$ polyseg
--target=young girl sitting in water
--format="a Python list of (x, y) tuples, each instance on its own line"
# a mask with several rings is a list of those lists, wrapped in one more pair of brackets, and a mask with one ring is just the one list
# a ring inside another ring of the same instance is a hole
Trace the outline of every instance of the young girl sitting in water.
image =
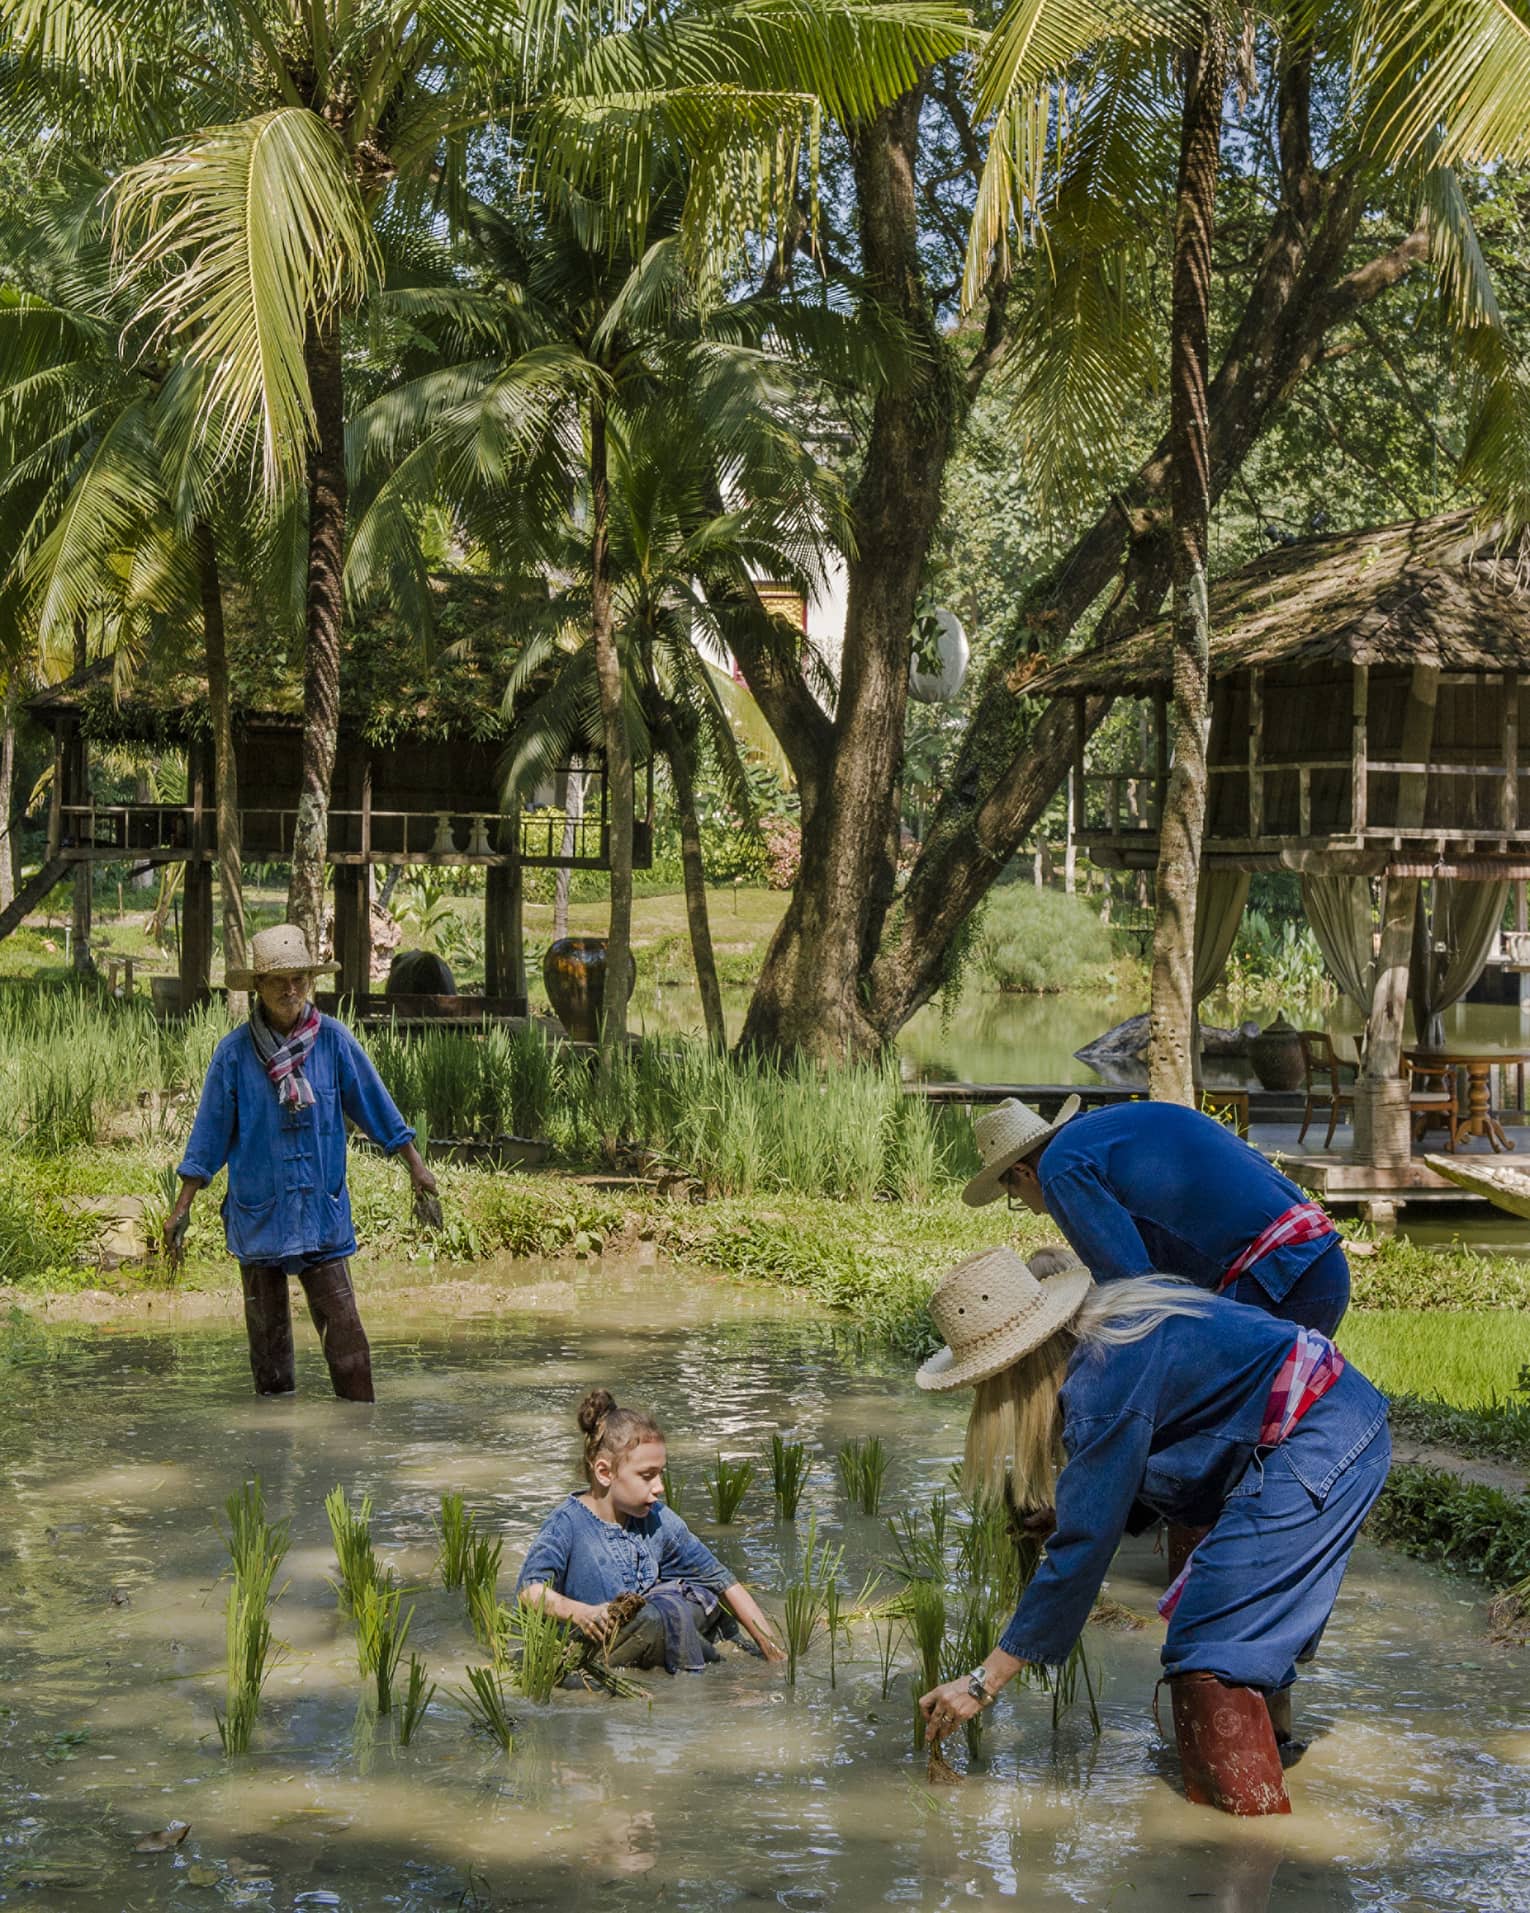
[[(605, 1646), (609, 1665), (695, 1671), (718, 1658), (712, 1639), (731, 1628), (729, 1612), (743, 1625), (768, 1661), (784, 1658), (758, 1605), (743, 1585), (662, 1501), (665, 1439), (655, 1421), (635, 1410), (619, 1408), (609, 1390), (595, 1389), (580, 1404), (577, 1420), (584, 1437), (585, 1493), (569, 1495), (544, 1524), (532, 1543), (516, 1584), (519, 1600), (572, 1623), (588, 1638)], [(633, 1597), (641, 1597), (642, 1606), (629, 1615)]]

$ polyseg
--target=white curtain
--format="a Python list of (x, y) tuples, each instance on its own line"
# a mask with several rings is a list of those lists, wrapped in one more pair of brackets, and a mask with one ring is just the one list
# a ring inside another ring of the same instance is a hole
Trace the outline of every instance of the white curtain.
[(1221, 976), (1231, 952), (1244, 911), (1250, 883), (1249, 872), (1226, 869), (1203, 869), (1198, 879), (1193, 954), (1193, 992), (1197, 1005), (1209, 994)]
[(1437, 1049), (1445, 1046), (1443, 1013), (1462, 998), (1482, 974), (1503, 916), (1509, 889), (1508, 881), (1482, 881), (1436, 878), (1421, 887), (1414, 932), (1410, 989), (1418, 1038), (1424, 1046)]
[(1359, 876), (1303, 874), (1301, 881), (1303, 906), (1330, 972), (1364, 1018), (1369, 1016), (1373, 992), (1374, 954), (1370, 878)]

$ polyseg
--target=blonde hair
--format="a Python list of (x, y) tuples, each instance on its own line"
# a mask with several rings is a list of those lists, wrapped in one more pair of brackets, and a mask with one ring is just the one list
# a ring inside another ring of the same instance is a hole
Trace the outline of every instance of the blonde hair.
[(634, 1447), (645, 1440), (664, 1440), (663, 1431), (651, 1417), (638, 1410), (620, 1408), (609, 1390), (599, 1387), (586, 1395), (577, 1412), (578, 1424), (584, 1435), (583, 1468), (588, 1482), (594, 1484), (594, 1462), (604, 1453), (617, 1461)]
[[(1107, 1348), (1140, 1341), (1172, 1316), (1200, 1314), (1207, 1300), (1181, 1278), (1153, 1275), (1090, 1286), (1072, 1320), (1007, 1368), (977, 1384), (967, 1430), (963, 1466), (963, 1486), (968, 1494), (1002, 1495), (1007, 1489), (1014, 1506), (1024, 1514), (1054, 1505), (1057, 1477), (1065, 1461), (1059, 1393), (1076, 1349), (1084, 1348), (1100, 1359)], [(1031, 1258), (1031, 1271), (1043, 1279), (1076, 1262), (1068, 1252), (1048, 1247)]]

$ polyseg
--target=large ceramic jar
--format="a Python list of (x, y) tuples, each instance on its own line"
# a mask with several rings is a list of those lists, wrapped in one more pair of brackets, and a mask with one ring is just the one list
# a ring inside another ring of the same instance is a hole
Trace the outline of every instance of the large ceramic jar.
[(1301, 1087), (1305, 1079), (1305, 1066), (1299, 1030), (1285, 1019), (1282, 1013), (1278, 1014), (1248, 1045), (1250, 1065), (1257, 1080), (1267, 1091), (1290, 1091)]
[[(575, 936), (558, 939), (549, 946), (543, 961), (543, 979), (552, 1009), (572, 1040), (593, 1043), (599, 1040), (607, 967), (607, 939), (600, 936)], [(632, 992), (636, 976), (636, 963), (629, 953), (628, 997)]]

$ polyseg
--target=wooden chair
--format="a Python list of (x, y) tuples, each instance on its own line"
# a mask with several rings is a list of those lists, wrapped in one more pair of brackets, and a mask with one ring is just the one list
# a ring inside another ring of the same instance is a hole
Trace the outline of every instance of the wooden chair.
[(1345, 1076), (1346, 1065), (1340, 1059), (1328, 1034), (1322, 1031), (1304, 1030), (1299, 1033), (1304, 1062), (1306, 1102), (1297, 1145), (1303, 1141), (1317, 1109), (1326, 1103), (1329, 1117), (1324, 1149), (1331, 1147), (1334, 1132), (1342, 1113), (1353, 1108), (1354, 1071)]
[(1457, 1149), (1462, 1122), (1453, 1066), (1415, 1061), (1405, 1056), (1403, 1060), (1404, 1075), (1409, 1087), (1408, 1099), (1413, 1140), (1421, 1140), (1429, 1127), (1437, 1122), (1447, 1130), (1447, 1150), (1453, 1154)]

